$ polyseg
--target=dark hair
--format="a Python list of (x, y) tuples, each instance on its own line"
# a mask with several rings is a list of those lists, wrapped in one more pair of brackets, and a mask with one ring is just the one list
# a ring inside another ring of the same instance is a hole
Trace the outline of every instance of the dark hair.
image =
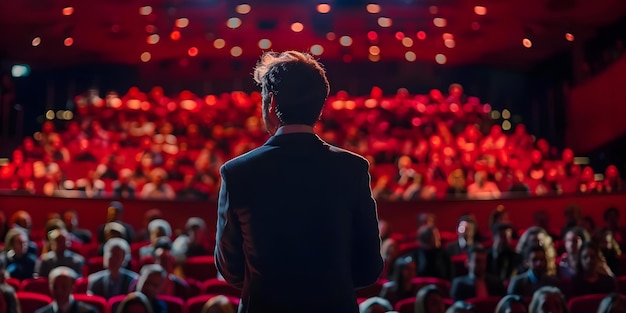
[(126, 313), (128, 306), (135, 304), (141, 304), (145, 309), (147, 313), (153, 313), (152, 306), (148, 298), (142, 293), (137, 291), (127, 295), (119, 304), (116, 309), (116, 313)]
[(433, 226), (424, 225), (419, 228), (417, 238), (419, 243), (424, 244), (430, 243), (430, 242), (434, 236), (434, 231), (435, 227)]
[(435, 293), (442, 297), (440, 289), (434, 284), (430, 284), (423, 287), (419, 289), (416, 296), (415, 309), (415, 313), (428, 313), (427, 303), (427, 299), (430, 294)]
[(612, 214), (616, 214), (619, 218), (620, 215), (619, 210), (615, 207), (613, 206), (608, 208), (604, 211), (603, 218), (605, 220), (606, 220), (611, 217), (608, 215)]
[(572, 227), (566, 231), (565, 235), (570, 232), (574, 233), (577, 237), (581, 238), (581, 240), (583, 243), (583, 244), (591, 240), (589, 233), (584, 229), (580, 227)]
[(596, 252), (596, 256), (600, 261), (602, 258), (602, 252), (600, 248), (593, 242), (592, 241), (588, 241), (584, 243), (583, 243), (579, 250), (577, 258), (576, 267), (576, 271), (577, 275), (581, 275), (584, 271), (582, 264), (582, 252), (587, 249), (591, 249), (595, 251)]
[(401, 288), (404, 284), (404, 279), (403, 272), (405, 267), (410, 264), (414, 262), (413, 258), (410, 256), (401, 256), (395, 260), (391, 277), (391, 281), (395, 282), (395, 288), (397, 289)]
[(540, 245), (529, 245), (524, 251), (524, 255), (523, 253), (524, 260), (528, 260), (530, 256), (531, 253), (542, 252), (545, 254), (546, 252), (544, 247)]
[(461, 311), (465, 311), (476, 312), (476, 307), (473, 305), (464, 301), (457, 301), (445, 311), (447, 312), (445, 313), (453, 313)]
[(293, 51), (286, 51), (281, 53), (267, 52), (262, 55), (254, 70), (254, 79), (262, 87), (263, 106), (264, 112), (268, 109), (270, 92), (274, 95), (276, 114), (282, 124), (300, 124), (313, 125), (319, 118), (330, 88), (323, 67), (310, 54)]

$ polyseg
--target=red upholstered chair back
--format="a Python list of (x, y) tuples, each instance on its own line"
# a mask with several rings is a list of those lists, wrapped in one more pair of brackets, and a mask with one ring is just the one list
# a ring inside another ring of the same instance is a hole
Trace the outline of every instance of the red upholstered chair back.
[(183, 263), (182, 267), (185, 277), (191, 278), (195, 279), (199, 281), (203, 281), (217, 277), (217, 270), (215, 265), (214, 256), (198, 256), (189, 258)]
[(86, 277), (82, 277), (77, 279), (74, 285), (73, 293), (76, 294), (85, 294), (87, 293), (88, 285), (88, 280)]
[(454, 273), (455, 277), (463, 276), (468, 274), (468, 270), (466, 266), (467, 256), (466, 254), (459, 254), (461, 255), (452, 256), (451, 259), (454, 269)]
[(467, 299), (466, 302), (473, 304), (476, 308), (476, 312), (494, 312), (497, 305), (501, 298), (502, 297), (485, 297), (483, 298), (475, 298)]
[(106, 299), (100, 296), (95, 295), (79, 294), (73, 294), (74, 299), (77, 301), (85, 303), (90, 305), (94, 307), (99, 311), (97, 312), (106, 313), (107, 303)]
[(7, 285), (8, 284), (16, 290), (14, 291), (19, 291), (20, 285), (20, 280), (15, 278), (7, 278), (6, 281)]
[(106, 312), (111, 313), (116, 313), (117, 309), (117, 308), (121, 302), (125, 299), (126, 295), (118, 295), (112, 297), (107, 300), (107, 307)]
[(164, 295), (160, 295), (159, 294), (158, 299), (163, 301), (166, 303), (167, 307), (167, 312), (170, 313), (184, 313), (185, 306), (185, 302), (181, 299), (173, 296)]
[(570, 313), (580, 313), (597, 312), (598, 307), (600, 303), (606, 296), (605, 294), (590, 294), (592, 295), (587, 295), (575, 297), (570, 299), (568, 303), (568, 308), (569, 306)]
[[(213, 294), (204, 294), (197, 296), (193, 297), (187, 300), (185, 310), (186, 308), (186, 313), (201, 313), (203, 307), (206, 302), (217, 295)], [(235, 312), (239, 303), (239, 299), (234, 297), (227, 297), (235, 310)]]
[(32, 313), (41, 308), (47, 305), (53, 301), (49, 296), (37, 293), (19, 291), (15, 293), (20, 306), (22, 313)]
[(415, 312), (415, 303), (416, 299), (414, 298), (407, 298), (399, 301), (395, 304), (394, 309), (396, 311), (400, 313), (411, 313)]
[(411, 280), (412, 284), (416, 285), (418, 289), (431, 284), (437, 286), (443, 297), (448, 297), (450, 293), (451, 283), (448, 281), (440, 278), (432, 277), (416, 277)]
[(104, 269), (103, 262), (103, 257), (101, 256), (95, 256), (97, 257), (92, 257), (88, 259), (87, 260), (86, 269), (87, 267), (86, 272), (84, 276), (89, 276), (89, 275), (100, 271)]
[(29, 278), (22, 281), (19, 288), (20, 291), (36, 293), (45, 295), (50, 296), (50, 289), (47, 278)]
[(201, 286), (201, 290), (206, 294), (213, 294), (230, 296), (238, 298), (242, 297), (241, 296), (241, 290), (229, 285), (225, 281), (214, 278), (215, 279), (210, 279), (203, 282)]

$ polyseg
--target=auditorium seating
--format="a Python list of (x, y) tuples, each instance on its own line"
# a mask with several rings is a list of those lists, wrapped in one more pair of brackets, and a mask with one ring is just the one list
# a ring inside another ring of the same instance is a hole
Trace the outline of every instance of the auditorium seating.
[(587, 295), (575, 297), (569, 300), (568, 307), (571, 313), (581, 313), (596, 312), (601, 301), (607, 295), (603, 294), (593, 294), (591, 295)]

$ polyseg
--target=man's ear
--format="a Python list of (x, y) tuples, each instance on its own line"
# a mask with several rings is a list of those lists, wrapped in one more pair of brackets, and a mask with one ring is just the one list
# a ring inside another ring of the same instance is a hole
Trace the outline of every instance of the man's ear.
[(270, 112), (275, 114), (276, 112), (275, 105), (275, 98), (273, 92), (270, 92), (269, 95), (270, 100), (270, 104), (268, 109), (269, 111)]

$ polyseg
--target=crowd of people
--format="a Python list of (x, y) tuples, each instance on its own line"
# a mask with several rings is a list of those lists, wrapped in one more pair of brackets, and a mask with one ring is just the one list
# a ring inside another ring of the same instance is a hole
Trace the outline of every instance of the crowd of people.
[[(488, 227), (492, 233), (481, 233), (473, 215), (459, 217), (456, 233), (439, 232), (434, 214), (419, 214), (415, 233), (401, 234), (393, 232), (393, 226), (382, 220), (378, 223), (382, 240), (381, 251), (385, 264), (376, 289), (364, 293), (358, 290), (361, 312), (391, 312), (408, 299), (417, 312), (477, 312), (480, 299), (499, 299), (496, 312), (569, 312), (567, 301), (586, 295), (607, 294), (606, 302), (614, 306), (612, 310), (605, 308), (597, 312), (618, 312), (617, 307), (624, 310), (624, 299), (619, 294), (618, 277), (626, 275), (621, 252), (626, 245), (626, 228), (619, 224), (620, 211), (609, 207), (604, 213), (604, 224), (596, 228), (575, 204), (565, 208), (566, 225), (553, 228), (545, 211), (535, 212), (534, 225), (517, 225), (509, 219), (507, 209), (499, 205), (491, 214)], [(192, 217), (179, 229), (174, 229), (156, 209), (145, 212), (145, 225), (129, 225), (123, 219), (124, 205), (114, 200), (108, 205), (106, 220), (96, 229), (81, 229), (76, 211), (49, 213), (44, 229), (33, 229), (31, 216), (25, 211), (17, 211), (3, 223), (4, 248), (0, 256), (0, 288), (3, 292), (6, 312), (15, 312), (20, 302), (16, 300), (15, 287), (19, 282), (35, 278), (47, 280), (51, 289), (50, 294), (55, 307), (84, 306), (81, 312), (99, 312), (87, 304), (72, 300), (78, 280), (85, 286), (84, 292), (109, 300), (115, 297), (127, 297), (116, 304), (119, 312), (127, 312), (125, 306), (139, 304), (149, 309), (144, 312), (169, 312), (161, 294), (186, 301), (194, 296), (194, 274), (182, 270), (187, 259), (199, 256), (212, 256), (215, 243), (202, 218)], [(226, 295), (208, 300), (204, 312), (234, 312), (236, 304)], [(218, 274), (210, 279), (221, 279)]]
[[(0, 167), (0, 188), (22, 193), (77, 197), (103, 197), (196, 200), (215, 199), (219, 185), (219, 167), (226, 161), (263, 144), (268, 138), (262, 122), (260, 93), (235, 92), (201, 98), (186, 90), (173, 99), (165, 96), (161, 88), (156, 87), (146, 94), (133, 87), (123, 97), (111, 91), (102, 99), (95, 90), (76, 97), (76, 112), (72, 121), (47, 120), (40, 131), (26, 138), (13, 153), (9, 164)], [(591, 167), (577, 164), (572, 150), (553, 147), (544, 139), (538, 139), (527, 133), (524, 124), (514, 125), (511, 130), (503, 130), (500, 123), (490, 117), (491, 107), (475, 98), (464, 95), (462, 85), (453, 84), (446, 95), (436, 89), (425, 95), (412, 95), (404, 88), (392, 96), (384, 96), (381, 89), (374, 87), (368, 96), (355, 97), (341, 91), (329, 98), (316, 128), (322, 139), (368, 158), (371, 164), (372, 186), (376, 199), (387, 201), (452, 198), (459, 199), (486, 199), (512, 196), (551, 195), (578, 193), (606, 193), (622, 191), (622, 179), (616, 166), (608, 166), (600, 179)]]

